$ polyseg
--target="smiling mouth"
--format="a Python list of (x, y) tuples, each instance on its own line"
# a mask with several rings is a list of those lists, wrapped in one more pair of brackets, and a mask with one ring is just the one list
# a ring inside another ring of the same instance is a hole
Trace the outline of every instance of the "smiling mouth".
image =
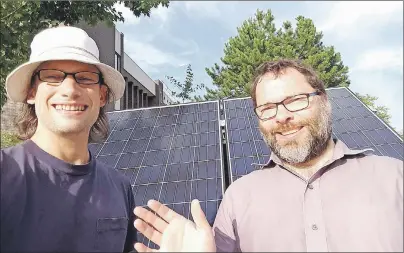
[(58, 111), (68, 111), (77, 112), (84, 111), (89, 107), (86, 105), (69, 105), (53, 104), (52, 106)]
[(301, 130), (303, 127), (298, 127), (298, 128), (286, 131), (281, 132), (277, 132), (277, 134), (284, 136), (289, 136), (294, 134)]

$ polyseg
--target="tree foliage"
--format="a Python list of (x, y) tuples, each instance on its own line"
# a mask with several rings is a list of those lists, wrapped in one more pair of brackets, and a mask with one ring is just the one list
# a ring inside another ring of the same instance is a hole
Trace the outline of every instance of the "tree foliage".
[(282, 58), (299, 59), (313, 67), (317, 72), (327, 87), (345, 86), (348, 87), (350, 83), (348, 76), (348, 67), (344, 66), (340, 53), (336, 52), (333, 46), (325, 46), (322, 41), (323, 34), (317, 31), (315, 26), (311, 19), (300, 16), (296, 17), (297, 24), (295, 29), (292, 28), (292, 24), (288, 21), (284, 22), (282, 27), (278, 29), (275, 27), (274, 18), (270, 10), (264, 12), (258, 9), (254, 17), (250, 18), (242, 23), (241, 27), (237, 28), (238, 33), (236, 37), (231, 37), (224, 47), (224, 57), (221, 58), (222, 65), (215, 63), (213, 67), (205, 69), (207, 73), (212, 79), (215, 89), (206, 89), (207, 93), (204, 98), (208, 100), (234, 96), (236, 97), (249, 96), (250, 86), (254, 71), (260, 64), (266, 61)]
[(376, 100), (379, 99), (375, 96), (372, 96), (368, 94), (364, 95), (358, 94), (360, 93), (355, 93), (356, 96), (368, 107), (382, 120), (388, 125), (394, 129), (397, 133), (399, 135), (403, 138), (403, 130), (398, 130), (391, 126), (391, 116), (388, 108), (385, 106), (376, 105)]
[(358, 98), (367, 106), (381, 119), (387, 124), (390, 124), (391, 114), (390, 116), (389, 109), (385, 106), (377, 106), (376, 103), (377, 97), (369, 95), (370, 94), (362, 95), (358, 94), (360, 93), (355, 93)]
[(1, 7), (0, 11), (1, 15), (1, 36), (0, 63), (0, 105), (2, 107), (6, 99), (4, 84), (7, 76), (16, 66), (28, 60), (30, 51), (29, 50), (30, 42), (37, 32), (45, 28), (61, 24), (68, 25), (73, 25), (81, 21), (85, 22), (92, 25), (98, 22), (105, 22), (108, 24), (112, 24), (117, 21), (125, 21), (122, 13), (116, 10), (115, 4), (123, 4), (132, 11), (134, 15), (138, 17), (142, 15), (150, 16), (150, 10), (161, 5), (168, 8), (169, 0), (147, 0), (125, 1), (26, 1), (16, 0), (14, 1), (0, 1)]
[(194, 76), (191, 65), (190, 63), (187, 67), (186, 72), (186, 76), (184, 82), (181, 82), (171, 76), (166, 76), (167, 79), (178, 89), (179, 89), (179, 92), (172, 91), (172, 95), (178, 98), (182, 101), (182, 103), (186, 102), (195, 101), (201, 101), (202, 99), (194, 94), (195, 92), (204, 88), (205, 86), (203, 83), (197, 84), (194, 83)]
[(0, 143), (1, 149), (17, 145), (17, 144), (23, 142), (17, 137), (18, 136), (13, 133), (2, 131), (1, 130), (0, 137), (1, 138)]

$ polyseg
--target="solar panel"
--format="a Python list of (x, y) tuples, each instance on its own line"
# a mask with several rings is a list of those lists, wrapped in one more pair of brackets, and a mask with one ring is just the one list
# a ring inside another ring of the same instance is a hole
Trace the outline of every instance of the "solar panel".
[(270, 151), (262, 138), (258, 128), (258, 122), (253, 110), (252, 100), (249, 98), (244, 98), (242, 99), (230, 99), (224, 101), (225, 120), (227, 129), (228, 157), (231, 181), (235, 181), (242, 176), (252, 172), (255, 168), (254, 164), (264, 163), (269, 159)]
[[(349, 148), (356, 149), (372, 148), (375, 155), (384, 155), (403, 160), (403, 142), (393, 131), (372, 112), (354, 95), (346, 88), (334, 88), (327, 90), (333, 109), (332, 113), (333, 123), (333, 137), (342, 140)], [(258, 122), (253, 110), (252, 100), (249, 98), (243, 98), (239, 99), (230, 99), (224, 101), (224, 108), (227, 133), (229, 169), (232, 182), (256, 169), (253, 164), (261, 164), (267, 162), (270, 152), (262, 138), (258, 128)]]
[(404, 155), (402, 139), (396, 134), (380, 119), (370, 110), (351, 92), (346, 88), (336, 88), (334, 89), (328, 89), (327, 92), (331, 101), (333, 109), (333, 133), (335, 137), (342, 140), (349, 148), (356, 149), (361, 149), (370, 148), (374, 150), (374, 154), (379, 155), (383, 155), (392, 157), (403, 160)]
[[(185, 217), (190, 218), (190, 203), (192, 199), (199, 199), (203, 210), (207, 216), (209, 222), (212, 226), (224, 191), (222, 159), (222, 147), (219, 122), (219, 102), (209, 102), (129, 110), (125, 111), (115, 111), (107, 114), (112, 126), (107, 141), (101, 144), (92, 142), (89, 148), (96, 155), (97, 159), (106, 163), (117, 169), (130, 179), (133, 185), (133, 191), (137, 205), (145, 207), (149, 199), (155, 199), (166, 205)], [(153, 248), (158, 247), (139, 234), (139, 241)]]

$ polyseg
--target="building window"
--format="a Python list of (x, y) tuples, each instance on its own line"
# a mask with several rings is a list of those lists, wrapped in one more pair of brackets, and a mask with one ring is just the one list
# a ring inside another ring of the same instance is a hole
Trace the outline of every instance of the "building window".
[(121, 71), (121, 56), (117, 53), (115, 51), (115, 69), (119, 71), (120, 73)]

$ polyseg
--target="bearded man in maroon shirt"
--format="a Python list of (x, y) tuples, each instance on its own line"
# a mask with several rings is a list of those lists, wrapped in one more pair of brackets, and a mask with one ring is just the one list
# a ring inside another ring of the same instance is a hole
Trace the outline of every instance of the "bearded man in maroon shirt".
[[(230, 185), (225, 193), (212, 229), (209, 225), (201, 209), (198, 201), (194, 200), (191, 207), (194, 223), (188, 220), (154, 200), (149, 201), (148, 205), (156, 214), (138, 206), (134, 213), (140, 218), (135, 221), (135, 227), (153, 242), (160, 246), (160, 251), (177, 252), (181, 251), (218, 252), (271, 252), (292, 251), (307, 252), (366, 251), (403, 252), (403, 162), (393, 158), (373, 155), (365, 150), (351, 150), (341, 140), (333, 139), (331, 131), (331, 105), (322, 82), (312, 69), (297, 61), (285, 60), (263, 63), (258, 69), (253, 83), (251, 95), (259, 122), (260, 131), (272, 152), (269, 161), (262, 168), (242, 177)], [(135, 247), (140, 253), (152, 250), (138, 242)]]

